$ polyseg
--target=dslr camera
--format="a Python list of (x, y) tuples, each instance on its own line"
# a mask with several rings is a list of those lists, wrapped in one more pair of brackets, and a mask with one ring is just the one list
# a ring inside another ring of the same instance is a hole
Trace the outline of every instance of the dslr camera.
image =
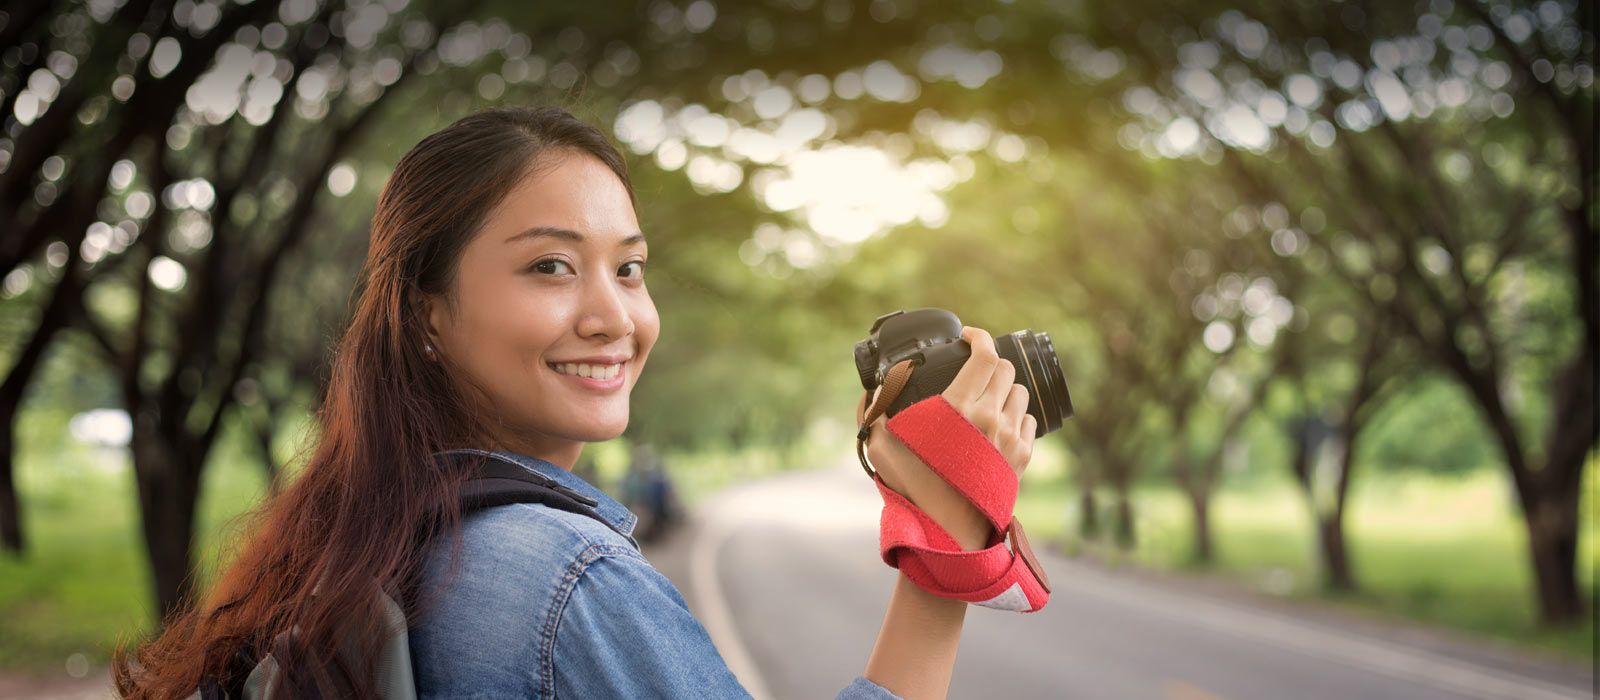
[[(871, 327), (869, 337), (855, 344), (854, 355), (862, 385), (869, 393), (881, 384), (890, 368), (907, 359), (914, 361), (914, 368), (906, 385), (887, 409), (886, 416), (891, 416), (922, 399), (941, 393), (952, 381), (971, 354), (970, 345), (961, 338), (962, 323), (954, 313), (943, 309), (929, 308), (911, 311), (897, 311), (878, 317)], [(1037, 438), (1060, 428), (1064, 420), (1073, 415), (1073, 408), (1057, 354), (1047, 333), (1022, 330), (993, 338), (998, 354), (1016, 368), (1015, 383), (1023, 385), (1029, 392), (1028, 413), (1036, 418)]]

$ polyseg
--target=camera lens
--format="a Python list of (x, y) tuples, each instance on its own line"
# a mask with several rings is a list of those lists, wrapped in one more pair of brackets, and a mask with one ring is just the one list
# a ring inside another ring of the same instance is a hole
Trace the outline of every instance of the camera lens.
[(1035, 338), (1038, 349), (1038, 355), (1044, 367), (1043, 375), (1046, 380), (1046, 385), (1055, 402), (1061, 420), (1074, 416), (1074, 410), (1059, 358), (1048, 333), (1038, 333)]
[(1040, 437), (1061, 427), (1063, 421), (1074, 413), (1060, 364), (1048, 334), (1021, 330), (996, 339), (997, 354), (1013, 363), (1017, 371), (1016, 383), (1022, 384), (1029, 392), (1030, 398), (1028, 413), (1036, 418), (1036, 437)]

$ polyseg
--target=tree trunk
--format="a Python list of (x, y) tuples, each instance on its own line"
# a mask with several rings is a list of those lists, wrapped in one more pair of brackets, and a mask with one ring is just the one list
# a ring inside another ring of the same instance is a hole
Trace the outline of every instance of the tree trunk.
[[(1197, 466), (1186, 457), (1180, 457), (1174, 465), (1175, 471), (1189, 498), (1193, 519), (1192, 535), (1194, 539), (1191, 555), (1194, 565), (1208, 566), (1214, 563), (1215, 555), (1209, 508), (1210, 499), (1221, 476), (1224, 455), (1251, 414), (1247, 404), (1235, 409), (1213, 448)], [(1250, 390), (1250, 396), (1258, 396), (1262, 394), (1268, 378), (1263, 378)]]
[(1576, 576), (1579, 500), (1579, 489), (1543, 489), (1536, 499), (1525, 499), (1524, 513), (1529, 534), (1528, 543), (1535, 576), (1536, 589), (1542, 620), (1552, 624), (1575, 623), (1582, 619), (1585, 605)]
[(1298, 485), (1313, 519), (1317, 537), (1323, 587), (1327, 590), (1348, 592), (1357, 590), (1358, 586), (1349, 559), (1343, 525), (1343, 518), (1353, 463), (1354, 447), (1348, 440), (1354, 434), (1344, 433), (1335, 439), (1344, 439), (1345, 443), (1340, 460), (1340, 472), (1337, 478), (1333, 502), (1326, 507), (1319, 503), (1316, 478), (1317, 468), (1316, 464), (1319, 440), (1312, 437), (1314, 430), (1303, 423), (1295, 436), (1295, 454), (1292, 467)]
[(1588, 359), (1580, 356), (1559, 377), (1555, 400), (1558, 413), (1546, 441), (1546, 465), (1524, 482), (1529, 494), (1521, 498), (1536, 582), (1542, 619), (1549, 623), (1569, 623), (1581, 620), (1588, 604), (1578, 586), (1576, 571), (1580, 519), (1579, 510), (1583, 473), (1597, 437), (1596, 376), (1591, 354)]
[(1126, 551), (1130, 551), (1134, 549), (1137, 543), (1136, 532), (1127, 484), (1117, 483), (1116, 517), (1114, 525), (1114, 538), (1118, 547)]
[(1541, 469), (1530, 468), (1527, 454), (1521, 450), (1520, 438), (1494, 386), (1483, 380), (1470, 386), (1497, 438), (1513, 481), (1525, 523), (1542, 621), (1548, 624), (1567, 624), (1581, 621), (1586, 605), (1577, 583), (1576, 564), (1579, 494), (1584, 463), (1594, 441), (1593, 373), (1580, 357), (1562, 378), (1566, 380), (1558, 390), (1557, 413), (1550, 440), (1549, 457)]
[(1212, 533), (1209, 518), (1209, 490), (1190, 489), (1188, 493), (1193, 516), (1193, 541), (1192, 559), (1195, 564), (1205, 566), (1213, 564), (1215, 560)]
[(1095, 492), (1095, 478), (1087, 466), (1082, 466), (1079, 471), (1080, 479), (1080, 502), (1078, 530), (1081, 537), (1087, 540), (1093, 540), (1099, 537), (1101, 529), (1099, 518), (1099, 507)]
[(1357, 449), (1357, 441), (1366, 422), (1366, 417), (1362, 412), (1375, 390), (1369, 380), (1371, 369), (1369, 365), (1365, 370), (1355, 398), (1348, 410), (1345, 422), (1341, 429), (1344, 443), (1335, 480), (1333, 502), (1328, 513), (1317, 513), (1320, 545), (1323, 557), (1324, 587), (1331, 591), (1354, 592), (1358, 587), (1348, 556), (1343, 525)]
[(0, 547), (20, 554), (25, 546), (20, 515), (20, 506), (15, 487), (15, 427), (29, 383), (41, 366), (46, 352), (58, 332), (67, 325), (81, 301), (77, 249), (70, 249), (61, 277), (44, 307), (34, 331), (20, 350), (0, 385)]
[(1348, 556), (1344, 531), (1342, 526), (1343, 516), (1342, 510), (1337, 510), (1333, 513), (1317, 516), (1317, 525), (1323, 566), (1324, 588), (1331, 591), (1354, 592), (1357, 587)]
[(24, 551), (24, 541), (20, 515), (20, 507), (16, 491), (14, 476), (14, 440), (15, 412), (8, 407), (0, 407), (4, 414), (0, 416), (0, 548), (19, 555)]
[(189, 601), (195, 592), (191, 575), (192, 537), (199, 488), (199, 470), (183, 462), (180, 451), (157, 432), (148, 415), (136, 419), (133, 453), (144, 540), (151, 567), (156, 608), (163, 621)]

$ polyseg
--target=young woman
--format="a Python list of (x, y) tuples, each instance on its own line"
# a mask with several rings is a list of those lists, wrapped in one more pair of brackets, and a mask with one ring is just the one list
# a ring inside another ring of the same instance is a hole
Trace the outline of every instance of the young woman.
[[(315, 650), (354, 682), (356, 697), (376, 697), (362, 649), (375, 650), (389, 633), (371, 612), (374, 581), (406, 607), (417, 688), (423, 697), (522, 698), (746, 697), (673, 585), (646, 562), (629, 536), (634, 519), (622, 505), (569, 472), (586, 443), (617, 438), (628, 424), (630, 393), (659, 334), (659, 319), (644, 283), (649, 243), (637, 219), (624, 160), (601, 132), (556, 108), (495, 110), (469, 116), (424, 139), (398, 163), (379, 199), (356, 313), (336, 352), (316, 449), (297, 480), (259, 514), (255, 533), (206, 599), (167, 620), (163, 634), (116, 663), (115, 686), (125, 698), (180, 699), (291, 632), (298, 648)], [(942, 697), (949, 682), (966, 604), (928, 594), (900, 576), (865, 673), (841, 692), (840, 698)], [(987, 436), (1019, 474), (1030, 458), (1034, 427), (1010, 363), (999, 361), (988, 334), (968, 328), (973, 356), (943, 396)], [(499, 455), (596, 501), (599, 520), (535, 504), (503, 505), (460, 518), (457, 501), (471, 461), (440, 458), (452, 449)], [(888, 485), (921, 507), (968, 549), (982, 548), (992, 535), (987, 519), (887, 433), (879, 420), (869, 455)], [(319, 667), (286, 664), (285, 674), (312, 673)]]

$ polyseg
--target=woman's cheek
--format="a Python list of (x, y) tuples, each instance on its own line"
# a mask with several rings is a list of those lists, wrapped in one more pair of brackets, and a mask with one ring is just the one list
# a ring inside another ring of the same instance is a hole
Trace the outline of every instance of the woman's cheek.
[(637, 317), (636, 326), (640, 341), (639, 353), (642, 357), (647, 354), (659, 336), (660, 328), (660, 319), (656, 308), (647, 291), (641, 289), (642, 304)]

